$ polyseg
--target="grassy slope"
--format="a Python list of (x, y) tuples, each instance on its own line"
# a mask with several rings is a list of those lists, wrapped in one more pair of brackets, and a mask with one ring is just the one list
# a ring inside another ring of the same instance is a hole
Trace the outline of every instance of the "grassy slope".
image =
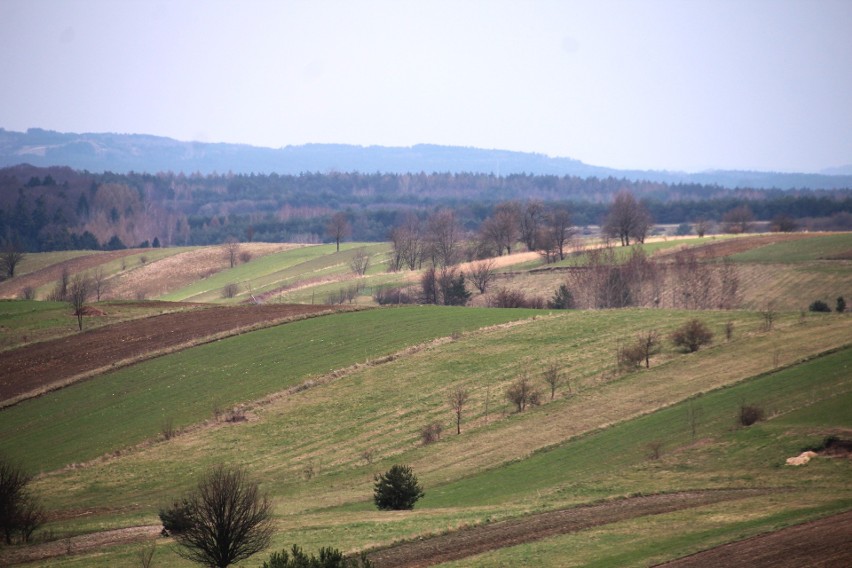
[(73, 462), (86, 460), (157, 435), (166, 419), (178, 427), (210, 418), (215, 407), (226, 408), (240, 401), (251, 400), (294, 385), (309, 377), (392, 353), (405, 347), (458, 331), (464, 331), (530, 316), (530, 312), (439, 308), (423, 307), (340, 314), (301, 321), (227, 339), (141, 364), (28, 401), (0, 413), (0, 450), (20, 457), (27, 466), (38, 470), (51, 469)]
[(233, 302), (247, 299), (250, 294), (259, 294), (285, 286), (294, 285), (300, 281), (322, 278), (339, 278), (350, 272), (349, 263), (352, 256), (360, 249), (366, 250), (373, 258), (375, 264), (388, 249), (387, 243), (343, 243), (339, 253), (335, 252), (335, 245), (324, 245), (305, 247), (265, 256), (223, 271), (178, 290), (165, 295), (159, 298), (165, 300), (183, 300), (207, 302), (215, 302), (224, 301), (221, 292), (225, 284), (238, 283), (241, 291), (236, 297), (228, 301)]
[[(554, 507), (631, 493), (702, 487), (791, 486), (794, 491), (622, 523), (495, 552), (459, 563), (464, 566), (507, 566), (535, 560), (538, 565), (562, 566), (568, 550), (579, 565), (643, 565), (758, 532), (852, 506), (844, 481), (851, 472), (847, 461), (819, 461), (799, 470), (779, 466), (783, 459), (821, 438), (834, 427), (852, 427), (848, 409), (852, 398), (849, 377), (850, 351), (846, 350), (814, 361), (753, 379), (597, 432), (587, 426), (588, 433), (508, 465), (475, 473), (447, 482), (439, 481), (458, 454), (458, 442), (479, 432), (448, 438), (433, 446), (408, 450), (400, 457), (420, 459), (415, 471), (428, 470), (427, 463), (438, 460), (442, 473), (425, 473), (427, 496), (413, 513), (378, 513), (359, 505), (308, 512), (324, 504), (323, 493), (346, 492), (347, 479), (356, 478), (362, 496), (369, 493), (369, 471), (384, 469), (389, 461), (366, 467), (337, 463), (337, 454), (357, 452), (362, 429), (375, 433), (376, 423), (360, 427), (347, 417), (346, 406), (363, 406), (364, 399), (340, 399), (337, 395), (363, 392), (369, 377), (358, 383), (356, 375), (395, 374), (406, 360), (362, 372), (332, 385), (300, 393), (277, 409), (265, 410), (259, 422), (215, 430), (157, 446), (147, 451), (91, 468), (46, 478), (38, 484), (57, 498), (85, 506), (116, 506), (162, 499), (162, 478), (178, 485), (214, 459), (237, 459), (261, 477), (279, 499), (279, 512), (294, 510), (293, 501), (305, 500), (298, 515), (281, 517), (275, 543), (277, 549), (295, 541), (311, 549), (330, 544), (347, 549)], [(484, 432), (498, 430), (503, 444), (516, 447), (521, 439), (512, 434), (511, 423), (524, 420), (527, 434), (553, 425), (544, 424), (546, 415), (572, 414), (588, 404), (580, 395), (480, 429)], [(314, 433), (317, 424), (295, 408), (296, 398), (318, 399), (340, 417), (341, 424)], [(774, 417), (769, 421), (744, 430), (732, 430), (737, 407), (743, 401), (760, 402)], [(132, 565), (132, 547), (120, 547), (114, 555), (67, 560), (67, 565)], [(286, 462), (310, 454), (312, 447), (329, 443), (329, 448), (313, 462), (317, 475), (309, 481)], [(636, 387), (654, 379), (654, 369), (606, 385), (643, 397)], [(645, 441), (662, 438), (665, 442), (662, 460), (648, 462)], [(689, 408), (700, 408), (695, 445), (686, 416)], [(727, 359), (723, 346), (703, 354), (718, 365)], [(160, 553), (172, 566), (182, 564), (162, 545)], [(439, 348), (443, 351), (464, 346), (465, 339)], [(623, 398), (608, 396), (614, 405), (626, 404)], [(355, 415), (372, 414), (372, 408), (361, 408)], [(285, 421), (277, 429), (264, 424)], [(671, 364), (656, 367), (662, 373)], [(428, 353), (412, 357), (427, 359)]]
[(816, 236), (809, 238), (776, 243), (757, 248), (744, 252), (732, 255), (731, 260), (744, 263), (796, 263), (828, 259), (852, 251), (852, 233), (841, 233)]

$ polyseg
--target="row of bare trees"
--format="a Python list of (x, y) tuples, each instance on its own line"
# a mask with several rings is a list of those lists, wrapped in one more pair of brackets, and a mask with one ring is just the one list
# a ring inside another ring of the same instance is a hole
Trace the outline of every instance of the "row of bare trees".
[(428, 264), (438, 267), (450, 266), (465, 260), (469, 261), (512, 253), (518, 243), (522, 243), (530, 251), (540, 251), (549, 260), (560, 260), (565, 258), (570, 239), (574, 233), (569, 209), (562, 204), (548, 208), (540, 201), (523, 202), (504, 202), (495, 206), (493, 215), (485, 220), (476, 233), (465, 232), (451, 209), (438, 210), (422, 222), (415, 214), (408, 214), (401, 224), (392, 229), (390, 237), (393, 247), (390, 269), (394, 271), (403, 269), (414, 270)]
[(728, 261), (713, 264), (700, 262), (691, 248), (680, 251), (668, 262), (651, 260), (642, 249), (633, 249), (626, 259), (620, 259), (616, 250), (611, 248), (587, 250), (588, 261), (586, 266), (569, 268), (565, 283), (572, 294), (574, 307), (585, 309), (602, 309), (634, 306), (694, 309), (733, 309), (739, 304), (740, 296), (739, 275), (735, 265)]

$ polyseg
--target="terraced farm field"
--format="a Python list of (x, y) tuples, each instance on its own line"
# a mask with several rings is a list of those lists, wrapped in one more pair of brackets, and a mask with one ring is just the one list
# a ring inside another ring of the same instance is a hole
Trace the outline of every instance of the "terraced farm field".
[[(847, 453), (826, 450), (827, 438), (852, 439), (852, 320), (848, 314), (801, 312), (815, 295), (849, 295), (848, 235), (782, 236), (719, 239), (705, 261), (717, 263), (721, 242), (740, 274), (745, 309), (692, 311), (679, 309), (531, 310), (421, 306), (335, 311), (309, 302), (355, 280), (346, 266), (358, 243), (337, 252), (316, 246), (275, 251), (179, 288), (177, 296), (226, 303), (241, 300), (216, 298), (220, 285), (235, 276), (252, 283), (251, 294), (271, 302), (265, 306), (219, 306), (140, 302), (150, 308), (133, 315), (131, 304), (99, 303), (105, 311), (125, 305), (124, 321), (90, 320), (93, 330), (79, 335), (59, 330), (68, 314), (61, 304), (10, 302), (0, 317), (9, 347), (0, 356), (5, 370), (19, 357), (17, 385), (33, 380), (32, 363), (54, 357), (54, 372), (75, 375), (70, 363), (90, 360), (88, 379), (0, 410), (0, 450), (38, 474), (32, 486), (51, 513), (46, 530), (33, 546), (0, 547), (0, 564), (23, 563), (33, 566), (136, 566), (142, 549), (155, 546), (154, 565), (190, 566), (160, 534), (157, 510), (190, 488), (204, 471), (220, 462), (243, 466), (273, 499), (275, 532), (270, 549), (239, 565), (260, 566), (270, 552), (298, 544), (311, 553), (322, 546), (366, 552), (377, 566), (643, 566), (721, 558), (732, 547), (761, 567), (783, 557), (845, 562), (845, 557), (816, 544), (843, 542), (850, 526), (852, 461)], [(377, 511), (371, 500), (374, 475), (398, 463), (411, 465), (427, 492), (412, 511)], [(560, 269), (532, 272), (514, 261), (497, 282), (544, 295), (561, 281)], [(694, 317), (704, 322), (714, 334), (712, 343), (691, 354), (678, 350), (669, 339), (672, 331)], [(661, 340), (648, 368), (619, 366), (618, 352), (652, 329)], [(380, 263), (386, 244), (369, 249), (377, 264), (361, 281), (368, 286), (418, 281), (418, 271), (387, 274)], [(538, 401), (520, 413), (505, 395), (509, 386), (523, 376), (540, 392)], [(447, 398), (459, 387), (468, 393), (459, 432)], [(739, 417), (743, 405), (759, 407), (764, 419), (745, 427)], [(785, 461), (812, 447), (818, 454), (806, 466), (787, 466)], [(550, 365), (559, 369), (563, 381), (551, 392), (542, 375)], [(673, 248), (697, 245), (689, 238), (676, 246), (660, 246), (654, 258), (666, 263)], [(444, 430), (437, 441), (424, 443), (422, 429), (437, 423)], [(300, 299), (305, 306), (279, 305), (279, 298)], [(183, 327), (193, 330), (186, 338), (168, 336)], [(769, 300), (774, 317), (767, 327), (765, 315)], [(91, 332), (93, 343), (74, 354)], [(40, 329), (38, 341), (20, 336)], [(120, 330), (136, 334), (122, 343)], [(181, 255), (147, 262), (152, 266)]]

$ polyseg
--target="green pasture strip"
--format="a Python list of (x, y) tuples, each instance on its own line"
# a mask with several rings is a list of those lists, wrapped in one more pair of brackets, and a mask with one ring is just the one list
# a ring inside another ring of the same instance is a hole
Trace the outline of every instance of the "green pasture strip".
[(207, 278), (161, 296), (159, 299), (170, 301), (176, 301), (185, 300), (189, 297), (214, 290), (218, 292), (226, 283), (248, 279), (258, 279), (285, 267), (293, 266), (328, 253), (319, 246), (305, 246), (282, 251), (254, 258), (248, 263), (239, 264), (232, 269), (225, 269)]
[(731, 260), (744, 263), (794, 263), (821, 260), (825, 260), (830, 257), (852, 252), (852, 232), (840, 234), (815, 235), (804, 238), (770, 244), (730, 256)]
[(239, 299), (246, 299), (250, 293), (257, 294), (302, 279), (307, 279), (326, 274), (349, 271), (349, 262), (359, 248), (365, 248), (369, 251), (383, 251), (385, 244), (343, 243), (339, 253), (335, 251), (335, 245), (308, 246), (263, 256), (244, 264), (218, 272), (210, 277), (163, 296), (161, 299), (172, 300), (207, 301), (222, 301), (221, 292), (225, 284), (236, 283), (240, 285)]
[[(364, 367), (340, 380), (288, 396), (254, 410), (250, 421), (203, 430), (85, 469), (50, 476), (51, 506), (59, 508), (116, 504), (128, 501), (145, 504), (162, 489), (162, 478), (176, 487), (187, 487), (198, 473), (216, 462), (241, 463), (255, 473), (273, 493), (283, 499), (289, 511), (301, 511), (356, 502), (365, 503), (373, 473), (398, 462), (411, 464), (431, 488), (529, 455), (534, 449), (552, 447), (571, 437), (683, 399), (701, 391), (743, 379), (773, 367), (772, 343), (780, 339), (790, 344), (780, 361), (785, 364), (821, 350), (809, 342), (819, 336), (819, 345), (836, 345), (847, 337), (850, 327), (832, 318), (799, 325), (794, 315), (780, 322), (777, 334), (755, 334), (747, 330), (759, 323), (759, 315), (745, 312), (713, 312), (703, 316), (717, 332), (728, 319), (734, 319), (739, 339), (689, 356), (667, 350), (653, 361), (651, 370), (608, 379), (619, 339), (630, 338), (636, 331), (657, 327), (662, 333), (693, 315), (687, 311), (611, 310), (596, 312), (568, 312), (519, 325), (463, 335), (458, 339), (378, 366)], [(549, 360), (556, 360), (570, 376), (577, 396), (566, 397), (567, 387), (560, 390), (557, 400), (518, 416), (504, 398), (505, 388), (523, 371), (542, 389), (541, 371)], [(464, 419), (462, 436), (455, 436), (446, 398), (456, 385), (469, 389), (470, 398)], [(442, 442), (422, 447), (419, 431), (432, 421), (444, 425)], [(253, 367), (243, 360), (240, 369), (253, 374)], [(363, 452), (373, 450), (372, 464), (366, 463)]]
[(598, 475), (647, 460), (649, 443), (659, 441), (669, 448), (692, 443), (689, 409), (701, 409), (696, 431), (699, 438), (720, 436), (734, 427), (739, 407), (743, 402), (758, 404), (769, 413), (789, 412), (816, 400), (826, 399), (852, 390), (852, 349), (846, 349), (773, 373), (766, 374), (728, 388), (723, 388), (642, 417), (573, 439), (558, 447), (537, 453), (525, 460), (431, 489), (422, 502), (422, 507), (466, 506), (507, 501), (518, 498), (536, 489), (547, 489)]
[(16, 276), (21, 276), (38, 271), (49, 266), (77, 258), (86, 256), (103, 254), (103, 251), (83, 250), (77, 250), (73, 251), (61, 251), (34, 253), (30, 252), (25, 253), (24, 258), (16, 268)]
[(658, 515), (649, 515), (524, 544), (495, 550), (458, 561), (440, 564), (447, 568), (506, 568), (520, 566), (565, 567), (645, 567), (668, 561), (718, 546), (845, 511), (852, 506), (850, 498), (840, 499), (824, 492), (802, 492), (730, 501)]
[(396, 287), (409, 285), (416, 286), (417, 282), (407, 282), (405, 273), (397, 273), (379, 272), (357, 279), (345, 280), (312, 286), (289, 292), (284, 292), (274, 300), (289, 303), (326, 303), (330, 296), (337, 296), (340, 291), (355, 285), (361, 285), (363, 288), (359, 294), (361, 298), (371, 298), (374, 292), (381, 287)]
[[(418, 449), (417, 428), (434, 419), (447, 420), (445, 395), (456, 380), (469, 387), (505, 383), (525, 360), (521, 352), (535, 358), (534, 345), (546, 353), (563, 344), (590, 359), (584, 363), (571, 358), (572, 370), (596, 367), (613, 336), (650, 323), (688, 314), (647, 310), (592, 312), (579, 312), (553, 319), (543, 319), (515, 328), (465, 336), (458, 341), (385, 365), (369, 368), (334, 383), (305, 391), (259, 411), (257, 420), (189, 435), (106, 463), (46, 476), (35, 484), (51, 508), (106, 507), (130, 506), (150, 511), (187, 487), (208, 466), (219, 462), (243, 464), (275, 497), (279, 514), (294, 507), (301, 513), (284, 517), (276, 541), (287, 547), (291, 543), (360, 547), (459, 527), (459, 523), (471, 523), (530, 512), (532, 506), (547, 509), (642, 491), (651, 492), (687, 488), (739, 486), (755, 482), (734, 478), (749, 460), (757, 462), (758, 470), (747, 473), (757, 479), (778, 469), (761, 456), (768, 451), (757, 430), (797, 414), (791, 413), (733, 434), (738, 437), (736, 458), (727, 463), (700, 445), (693, 452), (711, 456), (693, 467), (694, 457), (676, 451), (680, 441), (665, 437), (664, 460), (648, 462), (645, 448), (636, 448), (625, 464), (607, 454), (599, 472), (595, 463), (585, 463), (586, 469), (555, 464), (544, 479), (509, 480), (515, 487), (492, 486), (493, 497), (475, 494), (441, 509), (432, 494), (444, 491), (440, 471), (425, 475), (427, 496), (413, 513), (376, 513), (367, 502), (373, 472), (385, 470), (392, 463), (412, 463), (412, 458), (419, 460), (414, 470), (421, 472), (429, 461), (462, 459), (452, 444), (442, 442)], [(571, 404), (548, 406), (500, 421), (501, 391), (493, 388), (492, 426), (477, 429), (465, 422), (463, 437), (444, 431), (447, 442), (473, 437), (474, 445), (497, 443), (516, 447), (520, 460), (525, 454), (522, 438), (511, 435), (507, 427), (519, 423), (530, 436), (546, 426), (549, 413), (571, 413)], [(709, 394), (697, 398), (703, 408), (696, 438), (705, 439), (717, 430), (730, 435), (734, 418), (728, 413), (718, 428), (705, 408)], [(840, 390), (823, 380), (812, 390), (810, 412), (818, 416), (824, 403), (843, 408), (825, 393)], [(308, 515), (318, 518), (314, 525), (304, 521), (306, 503), (321, 507), (330, 503), (329, 492), (341, 503), (358, 503)], [(712, 363), (745, 355), (723, 347), (700, 354)], [(373, 446), (377, 451), (375, 464), (355, 466), (360, 451)], [(583, 460), (622, 450), (617, 446), (577, 456)], [(462, 481), (493, 482), (494, 471)], [(471, 402), (471, 423), (481, 411), (481, 398)], [(623, 384), (627, 388), (651, 377), (643, 372)], [(684, 370), (700, 363), (694, 356), (682, 356)], [(309, 480), (302, 473), (312, 463), (317, 476)], [(824, 479), (843, 480), (848, 468)], [(643, 435), (627, 432), (641, 447)], [(731, 442), (716, 443), (723, 455)], [(753, 460), (750, 448), (760, 449), (760, 459)], [(816, 476), (814, 486), (826, 486), (827, 482)], [(822, 376), (824, 369), (817, 367), (807, 371)], [(497, 432), (491, 439), (479, 436), (490, 431)], [(790, 485), (790, 479), (779, 479), (775, 484)], [(722, 322), (730, 314), (720, 313), (715, 316)], [(673, 470), (674, 474), (661, 471), (659, 464)], [(532, 456), (533, 461), (550, 452), (541, 452)], [(649, 435), (659, 437), (667, 431), (659, 430)], [(819, 328), (810, 328), (815, 335), (824, 334)], [(769, 414), (779, 409), (766, 404)], [(739, 320), (737, 330), (747, 327)], [(691, 433), (682, 437), (691, 443)]]
[(286, 286), (298, 286), (302, 285), (309, 289), (321, 284), (322, 279), (327, 278), (337, 279), (351, 273), (350, 261), (360, 249), (364, 249), (371, 257), (374, 272), (381, 265), (377, 262), (383, 262), (389, 247), (386, 243), (346, 243), (341, 245), (341, 251), (336, 253), (334, 245), (320, 245), (326, 249), (325, 253), (299, 264), (275, 272), (252, 283), (254, 287), (253, 293), (274, 292)]
[(252, 400), (297, 384), (308, 377), (395, 352), (409, 345), (416, 344), (453, 333), (529, 317), (533, 311), (460, 308), (414, 307), (339, 314), (305, 320), (226, 339), (146, 362), (30, 400), (0, 412), (0, 451), (17, 457), (26, 467), (35, 471), (51, 470), (69, 463), (88, 460), (103, 454), (156, 436), (167, 419), (179, 427), (210, 418), (215, 407), (226, 408), (240, 401)]

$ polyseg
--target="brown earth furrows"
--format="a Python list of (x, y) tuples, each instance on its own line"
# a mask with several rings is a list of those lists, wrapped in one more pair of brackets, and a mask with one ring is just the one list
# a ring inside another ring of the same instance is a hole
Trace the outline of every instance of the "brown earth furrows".
[(139, 253), (141, 249), (126, 249), (117, 251), (93, 253), (93, 254), (79, 257), (45, 267), (34, 272), (15, 277), (0, 284), (0, 298), (17, 298), (25, 288), (29, 287), (34, 289), (59, 279), (64, 269), (68, 269), (70, 275), (86, 271), (108, 262), (127, 256)]
[(475, 527), (433, 537), (405, 543), (368, 553), (368, 558), (379, 568), (419, 568), (468, 557), (492, 550), (524, 543), (638, 517), (665, 513), (730, 500), (756, 496), (764, 493), (768, 490), (727, 490), (695, 491), (634, 497), (597, 504), (547, 512)]
[(330, 307), (322, 305), (295, 305), (281, 304), (260, 306), (208, 307), (186, 312), (169, 313), (102, 327), (74, 335), (30, 345), (17, 349), (0, 352), (0, 406), (4, 406), (115, 368), (195, 345), (205, 341), (298, 318), (332, 311)]
[(803, 566), (816, 567), (852, 567), (852, 510), (844, 513), (717, 547), (667, 563), (660, 565), (669, 568), (691, 568), (723, 566), (727, 568), (791, 568)]

